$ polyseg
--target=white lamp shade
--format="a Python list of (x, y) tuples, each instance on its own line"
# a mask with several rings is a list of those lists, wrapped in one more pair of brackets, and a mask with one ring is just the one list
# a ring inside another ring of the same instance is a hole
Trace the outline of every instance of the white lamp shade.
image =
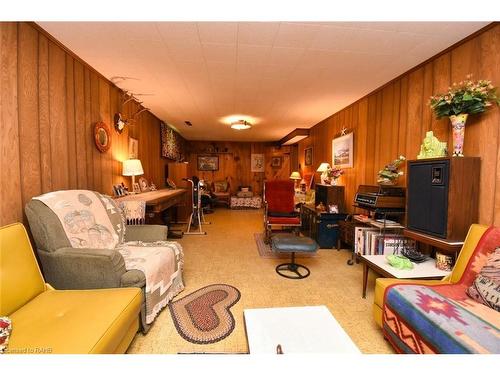
[(327, 171), (330, 167), (329, 163), (320, 163), (322, 164), (318, 167), (317, 172), (323, 172)]
[(293, 180), (300, 180), (303, 178), (299, 175), (301, 174), (297, 171), (296, 171), (292, 172), (292, 173), (289, 178)]
[(135, 176), (144, 174), (143, 168), (140, 160), (138, 159), (131, 159), (123, 161), (123, 170), (122, 175), (125, 176)]

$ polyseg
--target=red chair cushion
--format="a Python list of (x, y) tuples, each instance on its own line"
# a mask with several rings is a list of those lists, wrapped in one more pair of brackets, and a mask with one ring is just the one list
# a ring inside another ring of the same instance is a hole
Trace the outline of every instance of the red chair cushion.
[(268, 205), (268, 212), (277, 212), (290, 213), (294, 211), (294, 206), (295, 204), (294, 199), (295, 193), (294, 186), (294, 182), (289, 180), (274, 180), (270, 181), (265, 181), (265, 199)]
[(300, 225), (300, 218), (298, 217), (274, 217), (268, 216), (268, 221), (270, 224), (285, 225)]

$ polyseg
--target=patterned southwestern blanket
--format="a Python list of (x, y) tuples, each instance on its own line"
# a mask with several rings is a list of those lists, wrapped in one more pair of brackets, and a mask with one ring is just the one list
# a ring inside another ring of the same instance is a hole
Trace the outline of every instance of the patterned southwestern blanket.
[[(85, 190), (73, 190), (71, 191), (59, 191), (45, 194), (34, 198), (41, 201), (54, 212), (59, 219), (64, 230), (73, 248), (116, 249), (124, 258), (126, 271), (136, 269), (144, 272), (146, 280), (145, 294), (146, 314), (146, 323), (150, 324), (163, 307), (176, 295), (184, 289), (182, 276), (183, 252), (181, 245), (175, 242), (161, 241), (150, 243), (145, 243), (138, 241), (124, 243), (125, 223), (125, 218), (111, 198)], [(113, 215), (118, 215), (112, 220)]]
[(384, 300), (383, 319), (384, 334), (399, 353), (445, 353), (449, 354), (472, 353), (500, 353), (500, 313), (489, 307), (475, 301), (466, 294), (467, 287), (471, 285), (476, 276), (485, 264), (488, 254), (494, 250), (500, 243), (500, 228), (489, 228), (479, 242), (468, 264), (460, 281), (455, 284), (445, 284), (430, 286), (415, 284), (397, 284), (387, 288)]

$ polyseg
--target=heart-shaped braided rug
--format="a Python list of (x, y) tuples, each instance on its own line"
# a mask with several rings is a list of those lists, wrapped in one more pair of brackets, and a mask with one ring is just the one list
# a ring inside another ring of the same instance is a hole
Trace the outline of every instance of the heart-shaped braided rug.
[(239, 290), (230, 285), (222, 284), (213, 284), (202, 288), (168, 305), (176, 328), (179, 334), (187, 341), (198, 344), (207, 344), (217, 342), (230, 335), (235, 326), (235, 321), (230, 308), (237, 303), (240, 298), (240, 294)]

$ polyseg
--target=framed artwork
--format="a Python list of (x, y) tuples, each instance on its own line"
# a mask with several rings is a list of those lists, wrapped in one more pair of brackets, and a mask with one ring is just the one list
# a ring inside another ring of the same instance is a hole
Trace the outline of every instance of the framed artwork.
[(251, 154), (251, 172), (263, 172), (265, 171), (264, 158), (264, 154)]
[(139, 180), (139, 184), (141, 192), (149, 191), (150, 190), (148, 182), (146, 178), (142, 177), (140, 177)]
[(218, 156), (198, 156), (198, 170), (201, 171), (217, 171), (219, 168), (219, 161)]
[(130, 137), (129, 138), (129, 146), (128, 150), (129, 154), (129, 159), (138, 159), (138, 140), (134, 138)]
[(168, 159), (175, 160), (181, 160), (183, 156), (182, 151), (184, 146), (183, 139), (175, 130), (166, 124), (162, 122), (160, 127), (161, 131), (161, 156)]
[(353, 150), (353, 133), (350, 133), (343, 136), (333, 139), (332, 144), (332, 165), (341, 168), (349, 168), (353, 166), (353, 159), (354, 155)]
[(304, 160), (305, 166), (311, 166), (313, 163), (313, 151), (312, 147), (311, 147), (304, 149)]
[(271, 167), (274, 168), (281, 168), (282, 162), (282, 157), (280, 156), (275, 156), (271, 158)]

